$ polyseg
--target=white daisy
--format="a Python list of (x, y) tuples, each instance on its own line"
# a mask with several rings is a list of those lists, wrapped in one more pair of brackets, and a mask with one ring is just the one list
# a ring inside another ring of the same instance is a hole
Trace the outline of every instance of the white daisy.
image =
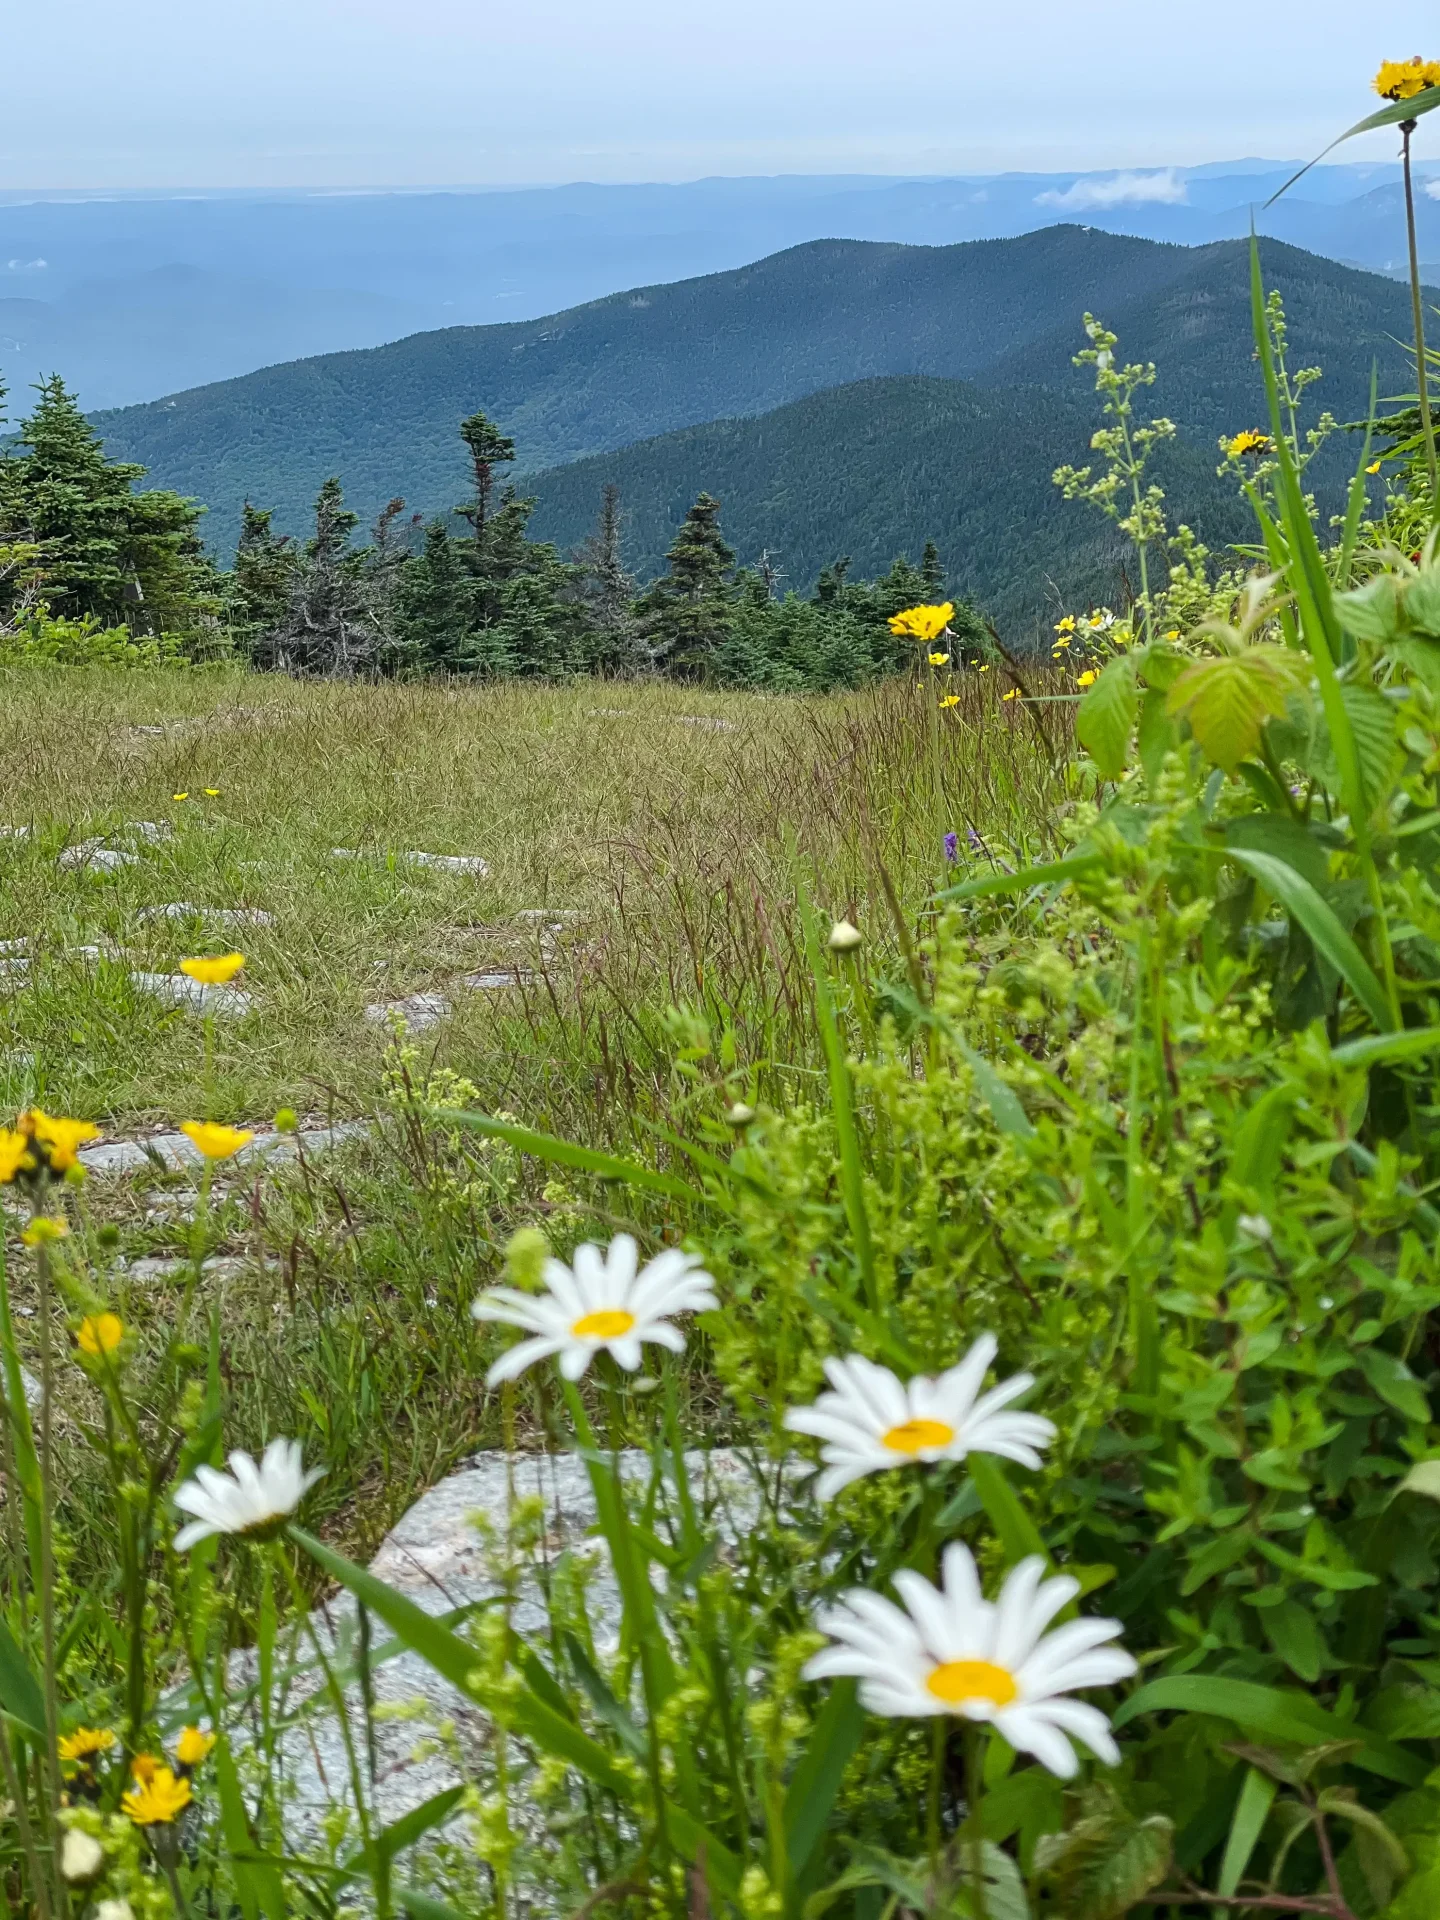
[(628, 1372), (639, 1368), (643, 1341), (658, 1344), (678, 1353), (684, 1350), (684, 1337), (665, 1316), (716, 1308), (712, 1277), (700, 1267), (698, 1257), (668, 1248), (638, 1271), (636, 1240), (623, 1232), (613, 1239), (607, 1252), (588, 1242), (576, 1248), (572, 1268), (553, 1258), (544, 1264), (547, 1293), (534, 1296), (511, 1288), (490, 1289), (476, 1300), (471, 1311), (477, 1319), (519, 1327), (534, 1336), (510, 1348), (487, 1372), (488, 1387), (515, 1377), (537, 1361), (556, 1353), (565, 1379), (578, 1381), (602, 1347)]
[(870, 1473), (918, 1462), (959, 1461), (972, 1452), (989, 1452), (1035, 1470), (1042, 1465), (1038, 1450), (1055, 1438), (1055, 1425), (1039, 1414), (1001, 1411), (1035, 1384), (1030, 1373), (1016, 1374), (981, 1396), (978, 1392), (999, 1345), (993, 1335), (980, 1336), (961, 1363), (937, 1376), (918, 1376), (905, 1383), (887, 1368), (856, 1355), (824, 1361), (824, 1370), (833, 1390), (821, 1394), (813, 1406), (788, 1412), (783, 1423), (788, 1430), (821, 1438), (824, 1468), (815, 1485), (818, 1498), (828, 1500), (851, 1482)]
[(176, 1535), (175, 1548), (182, 1552), (213, 1534), (260, 1534), (294, 1513), (309, 1488), (324, 1474), (324, 1468), (304, 1469), (300, 1442), (278, 1438), (269, 1443), (259, 1463), (241, 1449), (230, 1453), (228, 1474), (205, 1464), (197, 1468), (195, 1478), (182, 1484), (173, 1496), (176, 1506), (195, 1517)]
[(1108, 1644), (1122, 1629), (1115, 1619), (1079, 1618), (1046, 1635), (1048, 1622), (1079, 1593), (1079, 1583), (1068, 1575), (1046, 1580), (1043, 1559), (1031, 1556), (1011, 1570), (995, 1603), (984, 1601), (972, 1555), (964, 1545), (953, 1542), (943, 1553), (941, 1590), (909, 1568), (893, 1576), (905, 1609), (865, 1589), (852, 1589), (815, 1621), (836, 1643), (811, 1658), (803, 1677), (857, 1676), (863, 1705), (886, 1717), (927, 1717), (945, 1714), (992, 1724), (1014, 1749), (1031, 1754), (1062, 1780), (1073, 1777), (1079, 1765), (1071, 1740), (1078, 1739), (1105, 1763), (1115, 1765), (1120, 1756), (1106, 1717), (1097, 1707), (1066, 1697), (1078, 1688), (1110, 1685), (1137, 1672), (1136, 1661), (1122, 1648)]

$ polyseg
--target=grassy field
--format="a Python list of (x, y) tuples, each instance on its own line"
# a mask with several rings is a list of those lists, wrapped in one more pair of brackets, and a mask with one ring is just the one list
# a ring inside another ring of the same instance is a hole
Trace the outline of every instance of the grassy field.
[[(229, 674), (66, 673), (6, 678), (0, 796), (0, 838), (0, 936), (10, 968), (0, 986), (0, 1102), (86, 1116), (114, 1135), (144, 1135), (196, 1116), (258, 1126), (284, 1106), (309, 1119), (390, 1116), (371, 1137), (304, 1170), (230, 1174), (209, 1229), (239, 1438), (308, 1433), (330, 1464), (317, 1516), (359, 1550), (464, 1450), (490, 1436), (476, 1382), (483, 1355), (467, 1308), (518, 1221), (550, 1217), (561, 1241), (596, 1223), (553, 1179), (469, 1141), (438, 1158), (385, 1093), (387, 1072), (463, 1074), (472, 1103), (581, 1140), (654, 1152), (653, 1125), (708, 1116), (817, 1061), (795, 889), (867, 930), (871, 966), (900, 965), (888, 885), (913, 931), (943, 864), (942, 831), (980, 835), (996, 859), (1044, 845), (1064, 793), (1029, 712), (1001, 701), (995, 674), (968, 678), (939, 733), (944, 806), (934, 802), (930, 691), (899, 683), (837, 699), (797, 701), (629, 685), (451, 687), (308, 684)], [(92, 1276), (96, 1293), (159, 1341), (177, 1288), (146, 1267), (188, 1245), (194, 1186), (189, 1175), (148, 1171), (91, 1185), (89, 1205), (119, 1230), (113, 1266)], [(173, 975), (182, 956), (243, 950), (249, 1010), (207, 1018), (153, 998), (134, 974)], [(397, 1051), (393, 1023), (372, 1012), (418, 994), (441, 994), (452, 1011)], [(485, 874), (411, 864), (413, 852), (481, 856)], [(94, 840), (133, 859), (106, 870), (83, 853)], [(180, 906), (265, 916), (262, 921), (172, 916)], [(466, 988), (475, 973), (511, 983)]]

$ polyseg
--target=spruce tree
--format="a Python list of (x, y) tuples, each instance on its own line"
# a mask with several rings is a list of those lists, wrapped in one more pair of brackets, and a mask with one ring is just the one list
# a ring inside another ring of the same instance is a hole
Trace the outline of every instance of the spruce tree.
[(473, 499), (457, 511), (472, 524), (477, 559), (483, 557), (486, 545), (486, 530), (496, 465), (509, 465), (515, 458), (514, 440), (503, 435), (482, 411), (478, 411), (460, 423), (459, 434), (470, 453), (475, 489)]
[(374, 670), (380, 663), (388, 637), (376, 620), (364, 554), (349, 544), (359, 517), (345, 506), (341, 481), (333, 476), (323, 484), (315, 504), (315, 531), (296, 570), (285, 619), (276, 636), (276, 664), (291, 672), (332, 677), (348, 677)]
[(939, 604), (943, 597), (945, 575), (936, 543), (928, 538), (923, 549), (920, 570), (921, 585), (926, 604)]
[(106, 460), (101, 441), (58, 375), (42, 383), (35, 408), (19, 427), (19, 449), (4, 462), (7, 514), (18, 522), (17, 530), (37, 544), (46, 600), (57, 613), (71, 616), (89, 614), (107, 623), (124, 622), (137, 632), (194, 631), (213, 617), (218, 605), (216, 576), (204, 557), (198, 532), (201, 509), (169, 490), (134, 491), (144, 467)]
[(704, 492), (691, 507), (667, 554), (668, 571), (647, 590), (636, 606), (653, 658), (672, 672), (689, 677), (711, 677), (715, 655), (730, 634), (734, 607), (729, 574), (735, 556), (723, 539), (719, 524), (720, 503)]
[(227, 609), (230, 623), (243, 650), (258, 666), (275, 665), (277, 635), (286, 624), (295, 574), (300, 557), (291, 537), (273, 531), (273, 509), (257, 509), (247, 500), (242, 507), (242, 524), (232, 570), (228, 580)]
[(640, 635), (634, 612), (635, 582), (624, 568), (621, 543), (622, 519), (618, 486), (611, 481), (603, 487), (599, 517), (594, 530), (580, 548), (577, 559), (582, 572), (585, 603), (595, 630), (591, 665), (603, 672), (630, 675), (643, 671), (649, 663), (648, 651)]
[(423, 551), (404, 568), (398, 585), (396, 617), (397, 635), (404, 663), (424, 672), (454, 672), (470, 670), (473, 664), (468, 652), (474, 629), (475, 590), (473, 577), (462, 565), (445, 522), (437, 520), (426, 526)]

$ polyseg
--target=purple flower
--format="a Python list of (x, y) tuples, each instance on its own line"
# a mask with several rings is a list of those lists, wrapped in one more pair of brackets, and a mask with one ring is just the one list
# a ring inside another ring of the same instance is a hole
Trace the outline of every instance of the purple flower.
[(944, 850), (947, 863), (954, 864), (958, 858), (958, 836), (956, 832), (950, 831), (944, 835)]
[(972, 850), (979, 851), (984, 851), (984, 844), (982, 836), (971, 826), (967, 831), (968, 842)]

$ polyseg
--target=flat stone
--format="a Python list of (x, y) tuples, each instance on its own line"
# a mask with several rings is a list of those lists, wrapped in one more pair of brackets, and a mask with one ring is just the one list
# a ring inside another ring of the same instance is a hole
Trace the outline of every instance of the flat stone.
[(372, 1003), (364, 1008), (364, 1018), (368, 1024), (387, 1025), (402, 1020), (408, 1032), (417, 1034), (430, 1030), (442, 1022), (452, 1012), (452, 1003), (446, 995), (432, 991), (418, 993), (396, 1001)]
[(100, 840), (90, 840), (77, 843), (62, 850), (56, 861), (60, 867), (71, 870), (88, 869), (98, 871), (112, 871), (138, 863), (140, 856), (132, 851), (110, 847)]
[[(369, 1570), (432, 1616), (495, 1599), (503, 1591), (483, 1535), (502, 1538), (511, 1497), (540, 1497), (546, 1505), (545, 1560), (571, 1550), (589, 1554), (596, 1568), (587, 1590), (587, 1614), (598, 1654), (605, 1660), (617, 1647), (622, 1609), (606, 1543), (590, 1537), (598, 1516), (585, 1464), (576, 1455), (513, 1455), (492, 1451), (479, 1454), (416, 1501), (382, 1543)], [(372, 1669), (377, 1757), (374, 1812), (378, 1826), (387, 1824), (462, 1778), (447, 1753), (416, 1759), (416, 1750), (439, 1722), (452, 1722), (460, 1752), (475, 1757), (489, 1736), (489, 1720), (478, 1706), (407, 1650)], [(292, 1845), (314, 1838), (329, 1808), (349, 1801), (348, 1770), (339, 1726), (329, 1705), (317, 1703), (315, 1711), (280, 1737), (288, 1781), (287, 1828)], [(753, 1475), (736, 1453), (718, 1450), (685, 1456), (693, 1487), (706, 1486), (719, 1537), (732, 1541), (754, 1521), (759, 1498)], [(341, 1668), (356, 1649), (357, 1609), (346, 1592), (311, 1616), (319, 1639)], [(548, 1622), (540, 1582), (529, 1569), (520, 1580), (511, 1618), (518, 1633), (543, 1646)], [(619, 1455), (622, 1478), (639, 1489), (653, 1469), (649, 1454), (635, 1449)], [(297, 1681), (290, 1704), (317, 1695), (322, 1677), (311, 1671)], [(236, 1656), (235, 1685), (253, 1673), (253, 1653)], [(346, 1692), (353, 1727), (362, 1724), (358, 1686)], [(372, 1623), (372, 1645), (391, 1637), (379, 1622)], [(412, 1709), (410, 1718), (392, 1717), (384, 1709)]]
[[(203, 1157), (186, 1135), (179, 1133), (162, 1133), (140, 1138), (103, 1140), (80, 1150), (78, 1157), (90, 1172), (103, 1175), (127, 1172), (158, 1165), (173, 1171), (202, 1165)], [(282, 1162), (296, 1158), (302, 1149), (308, 1154), (318, 1154), (369, 1133), (369, 1122), (355, 1120), (330, 1127), (305, 1128), (289, 1135), (270, 1130), (260, 1132), (225, 1165), (246, 1165), (258, 1160)]]
[(442, 854), (420, 851), (400, 851), (392, 854), (355, 849), (334, 848), (331, 857), (339, 859), (357, 859), (376, 858), (384, 860), (392, 859), (398, 864), (484, 876), (489, 874), (489, 862), (477, 855), (462, 855)]
[[(187, 1272), (192, 1264), (186, 1256), (178, 1254), (153, 1256), (143, 1256), (118, 1262), (117, 1269), (127, 1278), (144, 1284), (170, 1281)], [(201, 1272), (208, 1277), (228, 1281), (253, 1273), (278, 1270), (278, 1262), (245, 1255), (213, 1255), (202, 1261)]]
[(142, 908), (134, 916), (137, 922), (201, 920), (222, 925), (253, 926), (271, 926), (274, 920), (273, 915), (260, 909), (239, 909), (219, 908), (184, 902), (174, 902)]
[(129, 977), (138, 990), (167, 1005), (204, 1013), (238, 1016), (248, 1013), (254, 1006), (253, 996), (244, 990), (227, 985), (208, 985), (194, 980), (187, 975), (132, 970)]
[(173, 827), (167, 822), (137, 821), (125, 823), (124, 831), (150, 845), (158, 845), (173, 838)]
[(678, 715), (679, 723), (716, 731), (737, 731), (736, 723), (722, 717), (699, 715)]
[(479, 971), (463, 976), (460, 984), (471, 990), (491, 991), (527, 986), (533, 982), (534, 976), (530, 971), (522, 969), (510, 969), (503, 971)]
[(27, 840), (32, 836), (33, 828), (28, 825), (2, 825), (0, 829), (0, 839)]

